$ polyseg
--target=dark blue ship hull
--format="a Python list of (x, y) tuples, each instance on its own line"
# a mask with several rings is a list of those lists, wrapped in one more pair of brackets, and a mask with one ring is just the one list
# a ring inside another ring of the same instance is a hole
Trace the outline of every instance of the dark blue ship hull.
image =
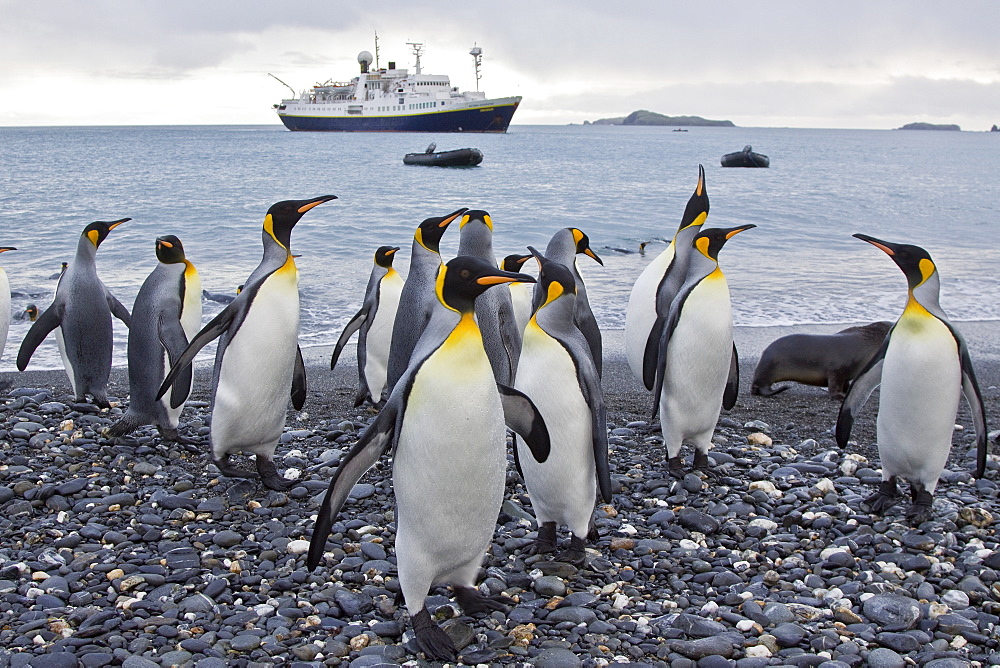
[(519, 104), (512, 104), (399, 116), (383, 116), (329, 117), (279, 114), (280, 119), (289, 130), (298, 131), (365, 132), (488, 132), (505, 133)]

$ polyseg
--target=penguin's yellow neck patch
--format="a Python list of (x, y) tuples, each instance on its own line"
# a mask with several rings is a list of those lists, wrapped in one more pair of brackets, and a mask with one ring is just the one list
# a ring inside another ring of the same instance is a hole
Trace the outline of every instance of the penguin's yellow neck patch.
[(925, 258), (920, 260), (919, 267), (922, 277), (921, 284), (927, 281), (933, 274), (935, 270), (935, 264), (929, 259)]
[(184, 275), (186, 280), (190, 280), (198, 275), (198, 273), (194, 265), (186, 259), (184, 260), (185, 268)]
[(559, 283), (554, 281), (549, 285), (544, 305), (548, 305), (554, 301), (564, 293), (563, 286)]
[[(707, 218), (707, 212), (702, 212), (689, 224), (680, 229), (682, 230), (703, 225)], [(676, 239), (676, 233), (675, 236)]]
[(584, 233), (580, 230), (576, 228), (571, 229), (575, 244), (579, 244), (584, 237)]
[(297, 266), (294, 257), (291, 253), (287, 253), (286, 260), (282, 267), (278, 269), (276, 273), (292, 273), (297, 275)]
[(429, 251), (434, 252), (432, 249), (428, 248), (424, 242), (423, 238), (422, 229), (418, 227), (414, 234), (414, 240), (422, 247)]
[(446, 265), (441, 264), (437, 275), (435, 285), (435, 293), (439, 302), (451, 311), (458, 312), (458, 310), (449, 305), (444, 299), (443, 290), (446, 274), (448, 270)]
[(701, 237), (695, 240), (695, 248), (703, 255), (711, 259), (710, 255), (708, 253), (708, 249), (710, 244), (710, 240), (705, 237)]
[(99, 245), (100, 239), (100, 233), (96, 230), (90, 230), (87, 234), (88, 238), (95, 247), (96, 249)]
[(273, 219), (270, 213), (266, 214), (263, 226), (265, 232), (277, 243), (284, 248), (285, 247), (276, 237), (274, 233), (273, 226)]

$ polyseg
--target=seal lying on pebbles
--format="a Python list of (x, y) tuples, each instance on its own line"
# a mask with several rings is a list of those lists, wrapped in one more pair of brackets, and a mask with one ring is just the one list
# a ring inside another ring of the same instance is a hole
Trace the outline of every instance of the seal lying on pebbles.
[(775, 382), (790, 381), (817, 386), (827, 386), (830, 399), (843, 400), (850, 382), (878, 350), (893, 323), (881, 321), (861, 326), (850, 327), (833, 334), (791, 334), (775, 340), (765, 348), (755, 368), (750, 390), (753, 395), (772, 396), (792, 386), (772, 387)]
[(505, 422), (525, 437), (536, 459), (548, 457), (549, 443), (541, 417), (525, 395), (497, 384), (474, 313), (475, 298), (494, 285), (518, 281), (535, 282), (531, 276), (501, 271), (492, 263), (472, 256), (458, 256), (440, 270), (436, 284), (438, 304), (413, 352), (413, 361), (396, 385), (382, 411), (338, 467), (317, 518), (310, 545), (307, 565), (311, 570), (320, 564), (334, 519), (357, 481), (388, 450), (393, 449), (393, 488), (397, 505), (396, 551), (400, 585), (420, 648), (430, 659), (454, 660), (458, 651), (449, 635), (433, 622), (425, 602), (432, 585), (451, 583), (460, 606), (467, 613), (506, 610), (509, 599), (483, 596), (475, 587), (475, 579), (493, 535), (503, 498), (507, 462)]
[(977, 440), (977, 478), (982, 478), (986, 469), (987, 437), (984, 405), (965, 341), (947, 319), (939, 303), (940, 278), (935, 264), (926, 250), (918, 246), (886, 242), (863, 234), (854, 234), (857, 238), (872, 244), (890, 256), (907, 278), (909, 298), (903, 312), (878, 351), (852, 384), (840, 410), (836, 430), (838, 445), (846, 447), (855, 416), (875, 388), (881, 384), (877, 425), (877, 443), (882, 466), (882, 483), (878, 491), (864, 500), (874, 513), (882, 513), (898, 500), (897, 478), (901, 476), (909, 482), (912, 502), (907, 518), (916, 526), (930, 519), (934, 491), (950, 453), (959, 396), (963, 392), (971, 409)]

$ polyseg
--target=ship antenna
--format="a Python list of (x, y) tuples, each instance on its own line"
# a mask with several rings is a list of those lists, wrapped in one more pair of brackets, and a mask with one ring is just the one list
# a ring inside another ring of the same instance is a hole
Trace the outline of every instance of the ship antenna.
[(476, 90), (479, 91), (479, 82), (481, 78), (480, 68), (482, 56), (482, 49), (474, 43), (474, 47), (469, 52), (474, 59), (476, 86)]
[(374, 31), (375, 51), (375, 58), (376, 70), (380, 69), (379, 64), (379, 51), (377, 31), (378, 30)]
[(411, 47), (416, 58), (415, 71), (417, 75), (421, 75), (421, 62), (420, 64), (421, 51), (424, 45), (421, 43), (414, 43), (408, 42), (407, 45), (411, 46)]
[(291, 90), (293, 96), (297, 96), (297, 94), (295, 90), (290, 86), (286, 83), (274, 75), (270, 73), (267, 74)]

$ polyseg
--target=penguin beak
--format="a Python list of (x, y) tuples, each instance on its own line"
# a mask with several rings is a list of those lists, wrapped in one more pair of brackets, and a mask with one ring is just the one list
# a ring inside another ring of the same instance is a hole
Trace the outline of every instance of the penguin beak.
[(858, 233), (852, 235), (852, 236), (861, 240), (867, 242), (881, 250), (891, 257), (895, 256), (896, 252), (892, 244), (864, 234)]
[(584, 250), (584, 253), (596, 261), (603, 267), (603, 261), (592, 249), (588, 248)]
[(109, 231), (114, 229), (118, 226), (133, 219), (130, 218), (124, 218), (119, 220), (108, 223), (108, 227)]
[(521, 282), (526, 283), (532, 283), (537, 282), (535, 278), (529, 275), (525, 274), (510, 272), (502, 272), (502, 274), (488, 275), (476, 279), (477, 284), (489, 286), (500, 284)]
[(757, 226), (754, 224), (748, 224), (742, 226), (736, 227), (729, 230), (726, 234), (726, 240), (730, 239), (737, 234), (744, 231), (755, 228)]
[(324, 195), (308, 201), (297, 209), (298, 213), (303, 214), (315, 207), (321, 204), (338, 198), (334, 195)]
[(385, 254), (387, 256), (395, 254), (396, 252), (400, 250), (400, 248), (399, 247), (395, 247), (386, 251)]
[(455, 220), (460, 216), (464, 214), (469, 209), (466, 207), (458, 210), (452, 213), (447, 216), (439, 223), (438, 227), (444, 228), (451, 224)]
[(0, 247), (0, 252), (13, 251), (18, 250), (14, 247)]

